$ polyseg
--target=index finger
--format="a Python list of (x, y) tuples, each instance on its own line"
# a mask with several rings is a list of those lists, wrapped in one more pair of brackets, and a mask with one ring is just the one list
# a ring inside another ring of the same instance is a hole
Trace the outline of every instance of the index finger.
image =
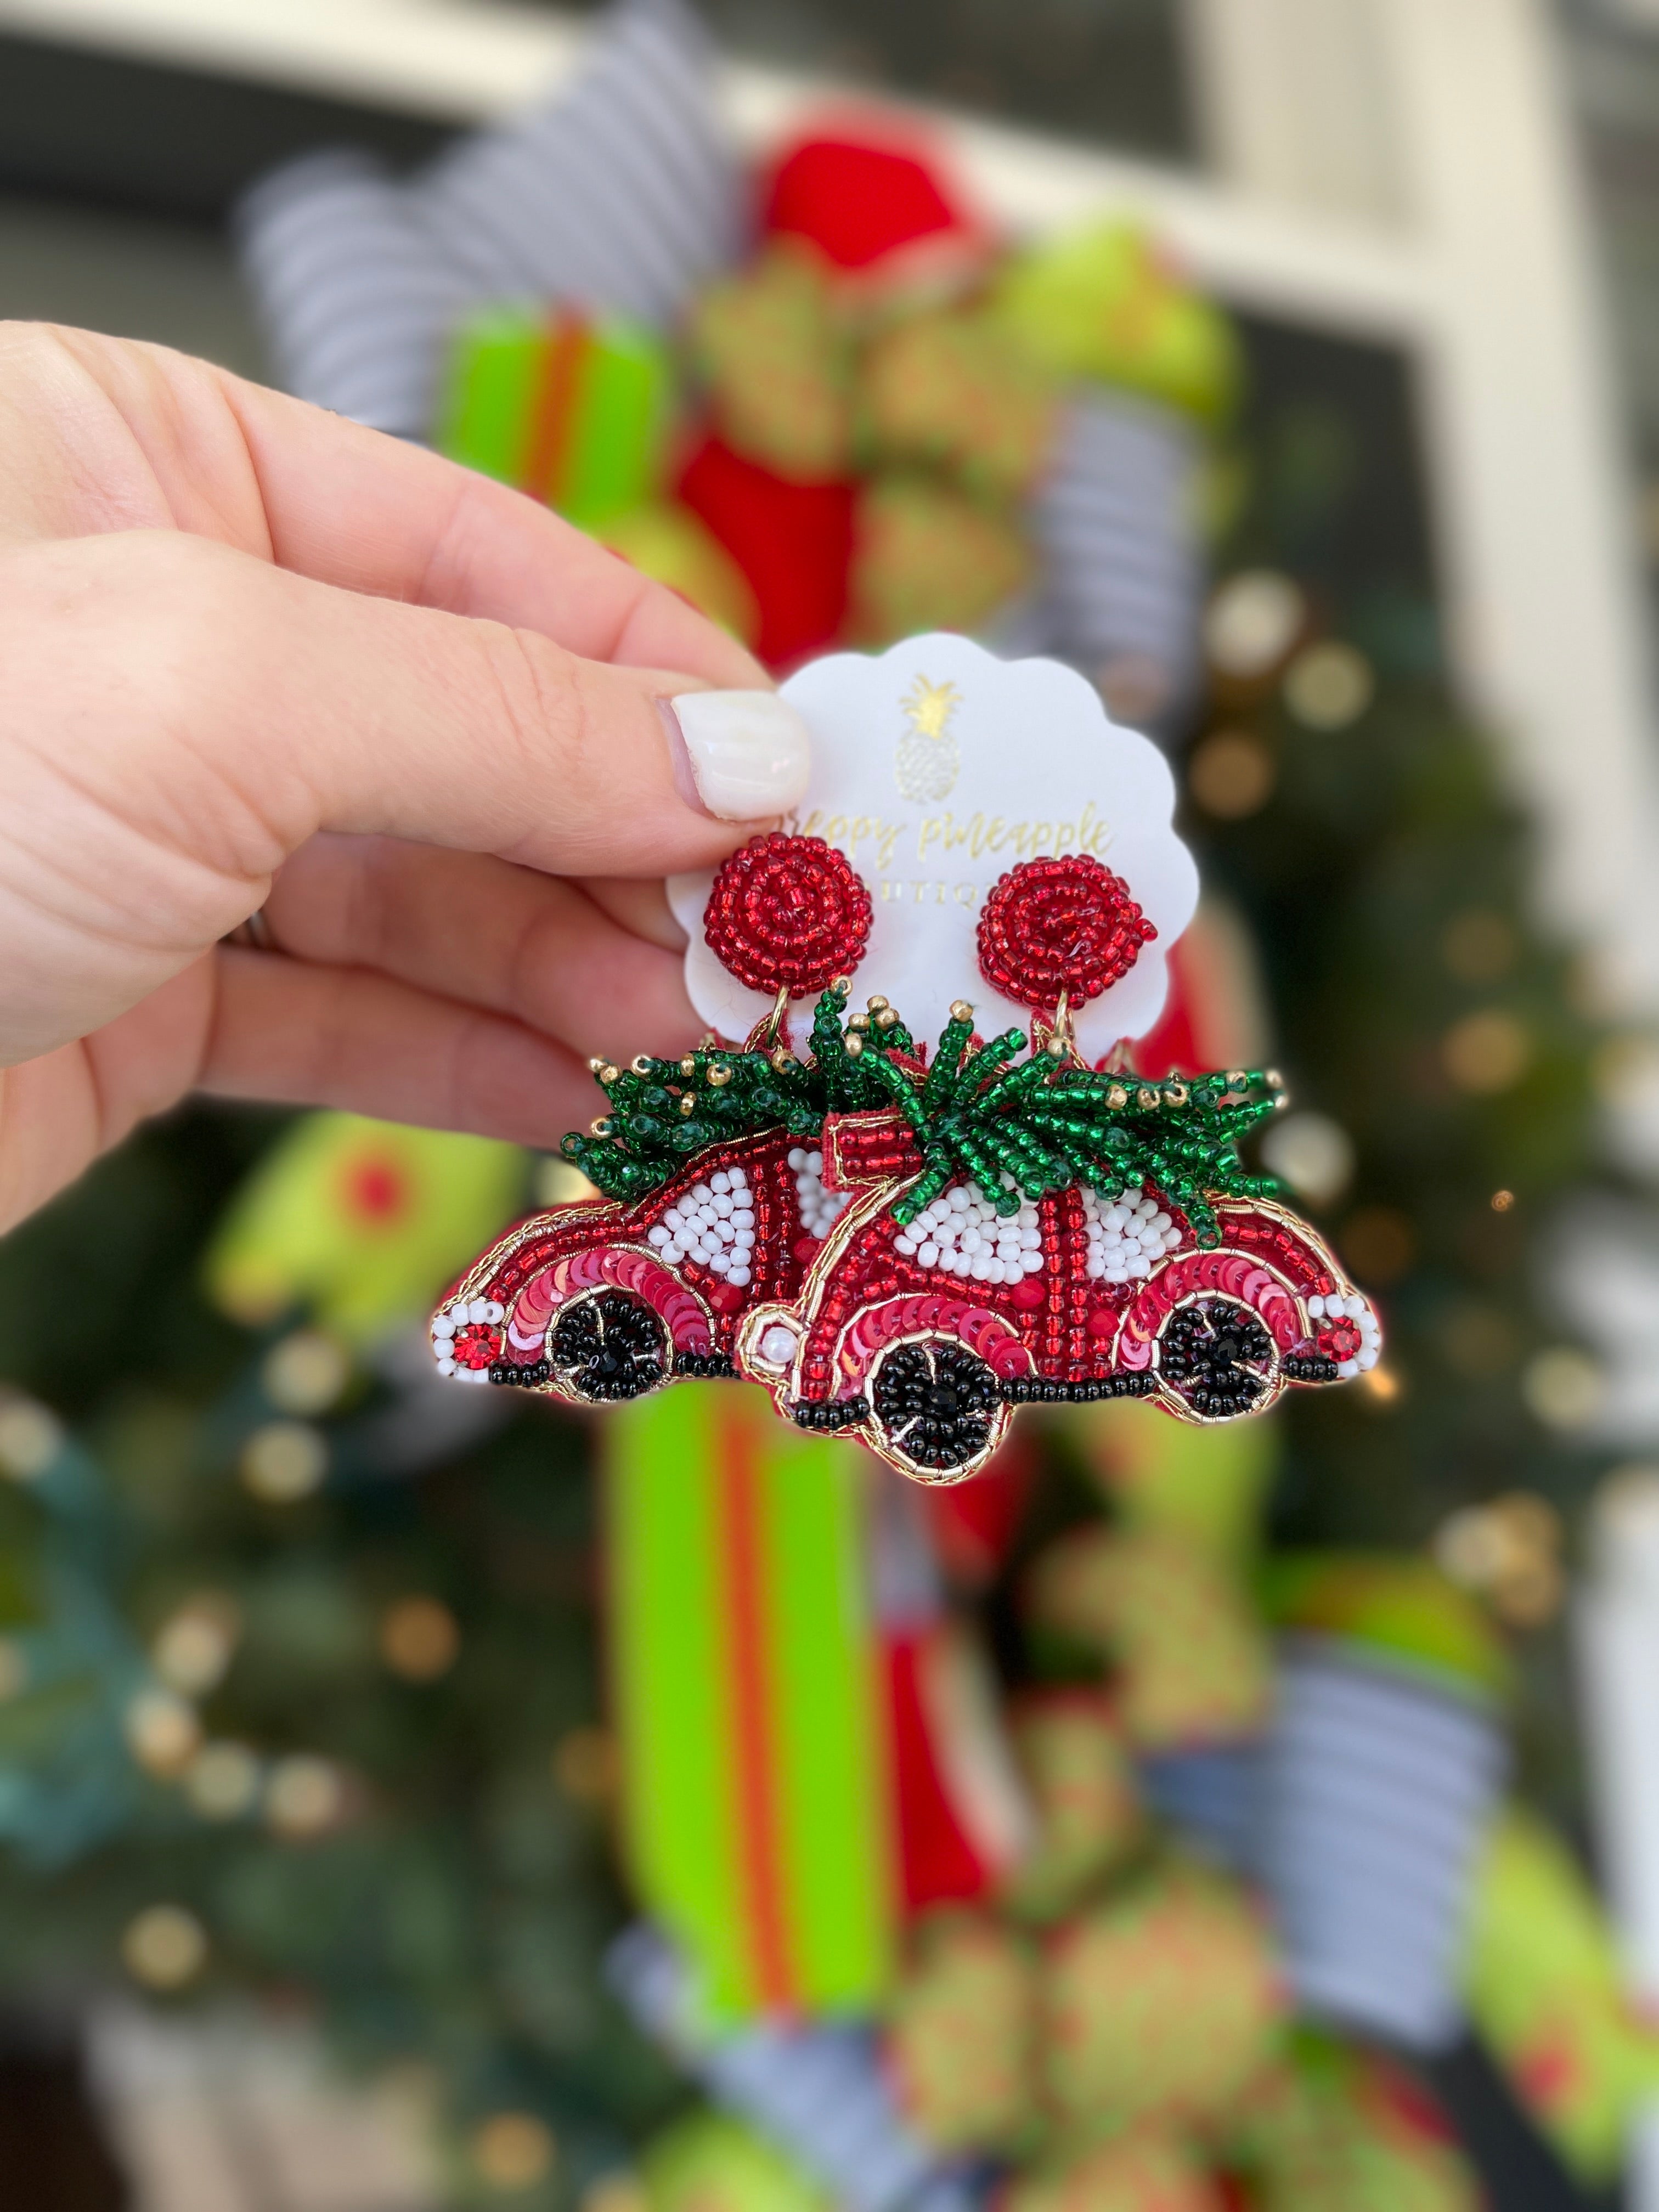
[(717, 687), (757, 689), (770, 680), (742, 647), (680, 599), (525, 495), (426, 451), (227, 374), (222, 381), (258, 479), (277, 563), (335, 586), (544, 632), (585, 659), (682, 671)]
[(22, 505), (31, 536), (165, 527), (217, 539), (319, 582), (540, 632), (584, 659), (678, 671), (715, 689), (755, 690), (770, 681), (743, 647), (685, 603), (530, 498), (434, 454), (167, 349), (71, 329), (11, 326), (3, 355), (13, 416), (47, 426), (45, 441), (20, 438), (11, 468), (34, 464)]

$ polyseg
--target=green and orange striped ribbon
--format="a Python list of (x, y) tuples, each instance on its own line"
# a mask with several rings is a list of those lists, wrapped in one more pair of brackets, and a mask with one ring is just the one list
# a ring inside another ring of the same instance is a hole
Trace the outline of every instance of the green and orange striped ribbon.
[(878, 1650), (868, 1609), (860, 1518), (866, 1463), (848, 1447), (784, 1429), (757, 1390), (719, 1383), (677, 1386), (607, 1420), (609, 1629), (612, 1687), (623, 1759), (626, 1843), (640, 1901), (688, 1955), (710, 2018), (865, 2010), (885, 1989), (892, 1960), (895, 1880)]

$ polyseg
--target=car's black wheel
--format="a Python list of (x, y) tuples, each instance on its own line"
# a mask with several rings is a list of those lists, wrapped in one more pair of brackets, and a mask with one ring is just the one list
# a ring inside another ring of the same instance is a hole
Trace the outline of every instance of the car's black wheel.
[(947, 1478), (977, 1459), (995, 1440), (995, 1431), (1006, 1420), (999, 1382), (986, 1361), (952, 1339), (942, 1338), (896, 1345), (881, 1356), (873, 1371), (870, 1401), (887, 1451), (910, 1464), (924, 1480)]
[(667, 1379), (670, 1366), (667, 1333), (661, 1317), (641, 1298), (629, 1291), (608, 1289), (578, 1297), (563, 1307), (550, 1331), (546, 1348), (555, 1377), (578, 1397), (595, 1403), (630, 1400), (658, 1387)]
[(1224, 1419), (1254, 1413), (1271, 1397), (1278, 1380), (1276, 1349), (1261, 1317), (1241, 1302), (1223, 1295), (1205, 1296), (1175, 1309), (1165, 1322), (1157, 1340), (1159, 1378), (1192, 1413), (1206, 1420)]

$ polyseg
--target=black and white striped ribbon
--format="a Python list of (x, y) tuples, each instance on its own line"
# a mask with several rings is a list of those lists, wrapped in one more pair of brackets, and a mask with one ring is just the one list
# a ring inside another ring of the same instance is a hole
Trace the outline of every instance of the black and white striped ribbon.
[(1125, 659), (1146, 659), (1165, 673), (1170, 702), (1159, 720), (1191, 692), (1197, 673), (1197, 638), (1204, 584), (1204, 561), (1196, 522), (1197, 447), (1190, 427), (1171, 411), (1126, 396), (1094, 392), (1074, 400), (1061, 430), (1053, 463), (1033, 504), (1032, 526), (1045, 562), (1050, 649), (1094, 677)]
[(1476, 1855), (1504, 1781), (1508, 1750), (1496, 1716), (1484, 1706), (1324, 1644), (1290, 1646), (1279, 1674), (1279, 1711), (1267, 1746), (1260, 1802), (1259, 1863), (1273, 1910), (1291, 1989), (1306, 2008), (1423, 2051), (1443, 2048), (1456, 2037), (1462, 2015), (1457, 1985), (1463, 1923)]
[(750, 2123), (825, 2187), (845, 2212), (983, 2212), (988, 2191), (977, 2169), (941, 2161), (912, 2134), (896, 2107), (871, 2030), (854, 2024), (760, 2022), (718, 2036), (696, 2022), (686, 1966), (667, 1940), (654, 1928), (641, 1923), (614, 1942), (607, 1957), (607, 1978), (640, 2027), (680, 2063), (718, 2106)]
[(601, 22), (576, 78), (541, 109), (500, 127), (469, 135), (406, 184), (364, 155), (339, 153), (308, 156), (261, 181), (241, 204), (238, 226), (244, 263), (263, 314), (277, 372), (289, 390), (374, 427), (413, 439), (431, 435), (445, 351), (454, 327), (471, 308), (523, 299), (624, 314), (660, 328), (674, 323), (695, 290), (738, 254), (742, 218), (740, 169), (713, 96), (713, 48), (685, 0), (623, 0)]

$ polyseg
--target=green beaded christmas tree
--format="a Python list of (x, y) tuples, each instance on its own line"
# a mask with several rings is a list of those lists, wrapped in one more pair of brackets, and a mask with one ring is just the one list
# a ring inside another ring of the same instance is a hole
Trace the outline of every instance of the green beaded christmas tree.
[(876, 1000), (872, 1014), (844, 1018), (850, 986), (842, 979), (821, 993), (813, 1018), (811, 1057), (803, 1062), (784, 1046), (732, 1052), (708, 1046), (674, 1061), (641, 1056), (627, 1072), (599, 1061), (593, 1072), (612, 1109), (588, 1136), (567, 1135), (562, 1151), (608, 1197), (631, 1201), (661, 1188), (690, 1156), (724, 1142), (775, 1128), (816, 1140), (827, 1115), (892, 1109), (909, 1125), (923, 1158), (922, 1174), (893, 1203), (894, 1219), (908, 1225), (955, 1179), (966, 1175), (1000, 1214), (1073, 1183), (1109, 1191), (1148, 1184), (1188, 1214), (1201, 1244), (1219, 1241), (1211, 1200), (1273, 1194), (1276, 1181), (1245, 1169), (1237, 1146), (1285, 1098), (1273, 1074), (1236, 1070), (1156, 1085), (1080, 1066), (1059, 1036), (1037, 1046), (1018, 1028), (976, 1045), (972, 1008), (955, 1006), (930, 1064), (894, 1011)]

